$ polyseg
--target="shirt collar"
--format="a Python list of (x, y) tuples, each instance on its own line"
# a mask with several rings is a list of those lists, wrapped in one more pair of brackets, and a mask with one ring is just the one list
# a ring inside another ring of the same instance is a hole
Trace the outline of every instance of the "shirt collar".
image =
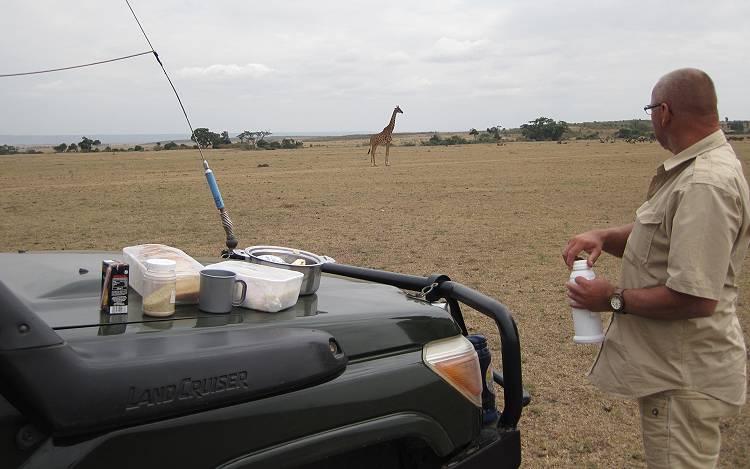
[(721, 130), (717, 130), (692, 145), (679, 153), (669, 158), (663, 162), (663, 166), (666, 171), (669, 171), (679, 165), (689, 160), (694, 158), (702, 153), (715, 149), (727, 142), (726, 138)]

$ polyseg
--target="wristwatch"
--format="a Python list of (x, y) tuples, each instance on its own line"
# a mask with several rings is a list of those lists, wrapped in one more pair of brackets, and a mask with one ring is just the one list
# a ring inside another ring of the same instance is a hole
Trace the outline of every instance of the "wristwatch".
[(624, 290), (620, 288), (616, 288), (612, 295), (610, 296), (609, 301), (611, 310), (616, 313), (627, 314), (624, 310), (625, 308), (625, 302), (623, 294)]

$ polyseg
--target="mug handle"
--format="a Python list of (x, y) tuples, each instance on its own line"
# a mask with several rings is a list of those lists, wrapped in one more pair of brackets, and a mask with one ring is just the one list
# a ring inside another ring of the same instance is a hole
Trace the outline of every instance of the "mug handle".
[(242, 285), (242, 292), (241, 297), (236, 303), (233, 299), (232, 305), (235, 306), (240, 306), (245, 300), (247, 292), (247, 285), (245, 281), (241, 280), (237, 279), (239, 280), (235, 280), (235, 285), (240, 282)]

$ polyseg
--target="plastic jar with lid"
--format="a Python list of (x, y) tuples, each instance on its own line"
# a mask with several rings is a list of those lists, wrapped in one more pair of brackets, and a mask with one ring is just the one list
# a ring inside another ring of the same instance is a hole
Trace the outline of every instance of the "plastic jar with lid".
[(142, 301), (143, 309), (143, 313), (150, 316), (163, 317), (172, 315), (175, 311), (176, 285), (176, 262), (168, 259), (148, 259), (145, 263), (146, 269), (144, 276)]

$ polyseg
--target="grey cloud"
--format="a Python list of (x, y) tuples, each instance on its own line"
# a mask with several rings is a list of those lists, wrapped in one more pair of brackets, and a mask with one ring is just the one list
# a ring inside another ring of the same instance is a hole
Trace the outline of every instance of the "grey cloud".
[(426, 61), (441, 62), (462, 62), (480, 60), (490, 51), (491, 44), (486, 39), (468, 40), (463, 40), (447, 37), (440, 37), (433, 45), (431, 49), (425, 56)]
[(396, 50), (382, 55), (377, 58), (383, 63), (389, 65), (404, 64), (412, 62), (412, 57), (406, 52), (402, 50)]
[(242, 65), (232, 63), (230, 64), (213, 64), (205, 66), (184, 67), (177, 71), (177, 75), (186, 78), (193, 78), (201, 80), (224, 80), (258, 78), (271, 74), (275, 71), (267, 66), (262, 64), (250, 63)]

